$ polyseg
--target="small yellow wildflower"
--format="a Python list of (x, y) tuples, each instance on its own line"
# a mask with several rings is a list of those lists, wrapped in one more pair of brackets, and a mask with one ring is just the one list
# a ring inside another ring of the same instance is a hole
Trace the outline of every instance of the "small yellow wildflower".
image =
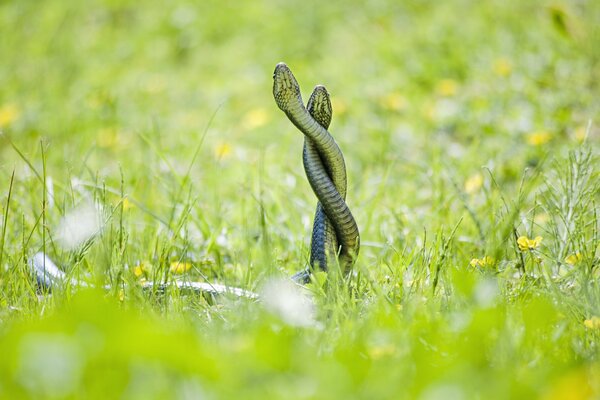
[(122, 206), (124, 211), (130, 210), (134, 206), (132, 202), (126, 197), (122, 200)]
[(581, 143), (586, 139), (587, 135), (587, 127), (583, 126), (580, 126), (575, 129), (574, 134), (575, 140), (580, 143)]
[(494, 73), (499, 76), (504, 77), (509, 76), (512, 71), (512, 64), (508, 59), (504, 58), (498, 58), (498, 59), (494, 61), (493, 68)]
[(492, 266), (494, 265), (496, 261), (493, 257), (487, 256), (486, 256), (481, 259), (475, 258), (474, 258), (470, 261), (470, 265), (474, 267), (478, 267), (477, 266), (481, 267)]
[(192, 264), (188, 262), (183, 262), (175, 261), (170, 264), (170, 270), (172, 273), (179, 274), (189, 271), (192, 267)]
[(220, 160), (221, 159), (226, 158), (230, 155), (232, 151), (232, 145), (226, 142), (222, 142), (222, 143), (217, 144), (214, 149), (214, 154), (215, 158)]
[(263, 126), (268, 122), (269, 116), (268, 112), (263, 108), (256, 108), (246, 113), (242, 121), (243, 126), (249, 130), (257, 128)]
[(458, 84), (455, 80), (449, 79), (441, 79), (443, 80), (439, 81), (436, 87), (436, 91), (439, 95), (447, 97), (453, 96), (457, 93), (459, 85)]
[(470, 177), (465, 181), (464, 187), (465, 191), (469, 194), (473, 194), (475, 193), (482, 187), (483, 183), (483, 177), (480, 173), (476, 173)]
[(20, 114), (20, 111), (16, 105), (12, 104), (8, 104), (0, 107), (0, 128), (5, 127), (16, 121)]
[(388, 344), (376, 345), (368, 347), (368, 354), (370, 358), (375, 360), (383, 358), (390, 357), (396, 354), (397, 350), (396, 345), (389, 343)]
[(592, 316), (591, 318), (585, 320), (584, 322), (584, 326), (589, 329), (600, 329), (600, 317), (596, 316)]
[(136, 277), (140, 277), (144, 275), (146, 275), (151, 272), (152, 268), (151, 264), (147, 262), (141, 262), (133, 268), (133, 272)]
[(523, 251), (533, 250), (539, 247), (543, 238), (540, 236), (538, 236), (533, 239), (529, 239), (529, 238), (525, 236), (521, 236), (517, 239), (517, 243), (520, 250)]
[(407, 103), (405, 98), (398, 93), (391, 93), (380, 99), (380, 104), (386, 109), (392, 111), (401, 111), (405, 109)]
[(581, 253), (575, 253), (577, 254), (572, 254), (566, 257), (565, 260), (566, 263), (572, 265), (574, 265), (581, 261), (582, 257)]
[(552, 138), (550, 133), (546, 131), (537, 131), (532, 133), (528, 134), (526, 139), (527, 143), (533, 146), (540, 146), (545, 144), (549, 142)]
[(124, 300), (124, 298), (125, 294), (123, 289), (122, 288), (119, 292), (118, 297), (119, 297), (119, 301), (123, 302)]

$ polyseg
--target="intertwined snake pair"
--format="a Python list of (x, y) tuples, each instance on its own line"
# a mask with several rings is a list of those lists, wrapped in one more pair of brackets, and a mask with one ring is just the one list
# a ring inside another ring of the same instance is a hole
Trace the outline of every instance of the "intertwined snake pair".
[[(345, 201), (347, 186), (346, 168), (342, 152), (328, 130), (333, 115), (329, 95), (324, 86), (318, 85), (313, 91), (306, 108), (303, 103), (299, 85), (288, 66), (282, 62), (275, 67), (274, 76), (273, 95), (278, 106), (304, 135), (303, 163), (308, 180), (319, 201), (316, 210), (312, 236), (310, 262), (312, 269), (328, 270), (336, 262), (335, 257), (338, 253), (339, 245), (339, 266), (344, 273), (348, 273), (352, 267), (359, 252), (360, 243), (358, 227)], [(295, 275), (296, 279), (307, 281), (308, 273)]]
[[(311, 270), (317, 269), (328, 270), (338, 263), (342, 271), (347, 274), (351, 270), (359, 251), (359, 233), (357, 225), (345, 201), (347, 186), (346, 168), (342, 153), (335, 141), (328, 131), (332, 116), (332, 109), (329, 95), (324, 86), (316, 86), (305, 109), (301, 96), (300, 88), (290, 69), (283, 62), (275, 66), (273, 92), (278, 107), (283, 110), (290, 120), (305, 136), (303, 155), (304, 168), (310, 184), (319, 201), (316, 210), (311, 241), (310, 268), (302, 271), (292, 277), (296, 282), (306, 283), (310, 281)], [(58, 285), (86, 287), (91, 285), (77, 279), (71, 279), (61, 270), (43, 253), (39, 253), (30, 259), (30, 265), (39, 285), (51, 289)], [(216, 295), (227, 293), (240, 297), (257, 298), (256, 294), (245, 290), (216, 283), (180, 281), (171, 281), (166, 284), (162, 283), (146, 282), (141, 285), (146, 290), (163, 290), (172, 285), (180, 289)], [(108, 284), (105, 289), (112, 288)]]

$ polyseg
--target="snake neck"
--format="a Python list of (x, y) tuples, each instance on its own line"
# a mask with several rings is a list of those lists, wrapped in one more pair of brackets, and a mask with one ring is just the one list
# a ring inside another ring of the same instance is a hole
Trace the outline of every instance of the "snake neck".
[(311, 117), (305, 107), (294, 102), (285, 112), (292, 123), (310, 139), (316, 148), (320, 157), (336, 188), (344, 198), (346, 197), (347, 185), (347, 178), (345, 160), (339, 147), (329, 132)]

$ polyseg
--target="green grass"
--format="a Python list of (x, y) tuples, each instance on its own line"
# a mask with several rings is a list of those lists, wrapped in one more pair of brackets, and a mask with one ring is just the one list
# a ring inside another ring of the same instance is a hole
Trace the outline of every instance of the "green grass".
[[(455, 1), (427, 3), (418, 1), (326, 2), (186, 2), (78, 1), (32, 2), (0, 1), (0, 398), (253, 398), (584, 399), (600, 397), (600, 227), (599, 212), (600, 3), (596, 1)], [(315, 200), (301, 166), (302, 136), (277, 108), (271, 95), (272, 71), (278, 61), (285, 61), (296, 74), (306, 99), (314, 84), (324, 83), (332, 94), (334, 113), (331, 129), (345, 155), (349, 176), (348, 203), (361, 229), (362, 248), (352, 276), (347, 280), (319, 275), (306, 289), (313, 305), (301, 303), (309, 316), (293, 319), (283, 306), (301, 296), (274, 283), (306, 266)], [(164, 294), (142, 292), (135, 271), (156, 282), (174, 278), (170, 268), (176, 262), (192, 265), (184, 279), (226, 283), (261, 292), (282, 302), (224, 299), (215, 305), (210, 299), (170, 290)], [(63, 288), (49, 294), (37, 289), (26, 262), (40, 250), (45, 252), (72, 276), (113, 287), (110, 291)], [(64, 223), (74, 212), (99, 210), (101, 233), (75, 247), (65, 238)], [(530, 250), (519, 250), (519, 237), (543, 239)]]

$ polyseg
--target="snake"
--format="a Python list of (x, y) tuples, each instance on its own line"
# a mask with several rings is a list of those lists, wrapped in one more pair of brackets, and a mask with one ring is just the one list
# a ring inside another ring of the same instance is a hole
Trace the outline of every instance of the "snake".
[[(331, 222), (325, 213), (319, 201), (316, 208), (311, 238), (311, 242), (309, 263), (313, 269), (319, 268), (325, 270), (338, 253), (339, 246), (334, 228)], [(321, 85), (317, 85), (314, 89), (309, 99), (306, 107), (311, 116), (322, 126), (327, 130), (329, 126), (332, 118), (332, 109), (330, 97), (325, 87)], [(323, 168), (321, 159), (318, 153), (318, 149), (313, 140), (305, 136), (303, 148), (303, 165), (307, 176), (312, 178), (315, 174)], [(345, 181), (339, 179), (345, 177), (345, 164), (342, 173), (334, 183), (344, 198), (346, 190)], [(332, 172), (327, 171), (330, 177)]]
[[(302, 270), (291, 277), (293, 281), (303, 284), (310, 282), (311, 273), (318, 269), (328, 271), (337, 262), (344, 273), (348, 274), (354, 264), (360, 248), (360, 240), (358, 226), (345, 201), (347, 189), (347, 177), (344, 157), (339, 147), (328, 130), (332, 117), (332, 108), (329, 94), (324, 86), (318, 84), (314, 89), (305, 108), (298, 83), (288, 66), (284, 63), (278, 63), (274, 73), (273, 94), (277, 105), (286, 114), (288, 118), (304, 135), (303, 158), (304, 169), (310, 185), (318, 200), (315, 214), (311, 239), (311, 250), (308, 269)], [(51, 290), (58, 286), (90, 287), (94, 286), (82, 280), (68, 277), (45, 253), (41, 252), (34, 255), (29, 261), (29, 265), (36, 278), (38, 286)], [(256, 293), (236, 287), (215, 283), (174, 280), (165, 283), (141, 282), (142, 290), (165, 291), (170, 285), (178, 289), (211, 295), (213, 299), (217, 296), (225, 294), (253, 299), (259, 297)], [(110, 290), (112, 285), (103, 285), (103, 289)]]
[[(329, 123), (331, 119), (331, 106), (328, 93), (324, 87), (319, 85), (314, 89), (308, 104), (308, 108), (304, 106), (299, 85), (291, 70), (284, 62), (276, 64), (273, 76), (273, 96), (278, 107), (301, 132), (305, 138), (303, 157), (305, 171), (310, 185), (319, 202), (315, 216), (311, 247), (310, 268), (328, 270), (332, 265), (327, 256), (328, 249), (339, 243), (339, 255), (337, 261), (342, 271), (347, 274), (351, 271), (360, 250), (360, 238), (358, 226), (345, 200), (347, 180), (345, 162), (341, 150), (328, 130)], [(335, 233), (335, 239), (328, 239), (329, 224), (331, 224)], [(325, 259), (320, 255), (325, 254)]]

